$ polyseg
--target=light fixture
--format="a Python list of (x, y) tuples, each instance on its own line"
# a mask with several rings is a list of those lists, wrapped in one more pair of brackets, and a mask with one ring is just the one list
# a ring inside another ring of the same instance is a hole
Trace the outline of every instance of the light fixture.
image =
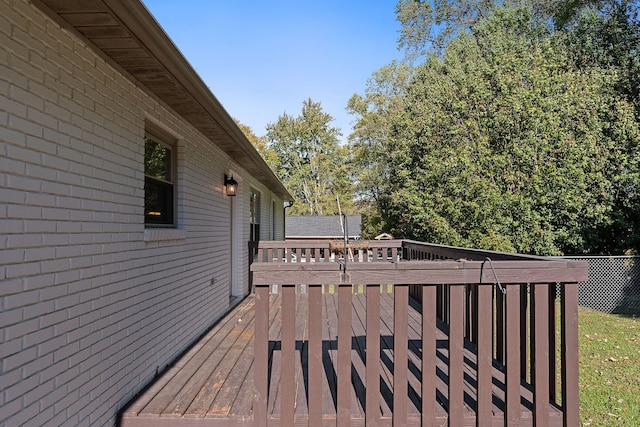
[(227, 196), (236, 196), (238, 183), (236, 180), (235, 181), (232, 175), (230, 179), (225, 173), (224, 178), (224, 184), (226, 188), (226, 192)]

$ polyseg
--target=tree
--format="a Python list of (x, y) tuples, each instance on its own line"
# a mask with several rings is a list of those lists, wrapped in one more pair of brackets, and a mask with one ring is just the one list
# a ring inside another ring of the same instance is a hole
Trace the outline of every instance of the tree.
[[(576, 3), (567, 2), (558, 21), (566, 30), (563, 37), (572, 65), (581, 70), (606, 70), (612, 81), (612, 88), (622, 97), (635, 106), (635, 116), (636, 122), (640, 121), (640, 20), (638, 16), (638, 3), (625, 0), (589, 1), (586, 6)], [(619, 253), (626, 251), (637, 253), (640, 242), (640, 185), (639, 166), (637, 162), (637, 145), (628, 144), (617, 147), (627, 160), (615, 168), (614, 206), (607, 224), (592, 231), (591, 241), (600, 243), (593, 248), (600, 253)], [(616, 126), (609, 126), (602, 131), (612, 138), (624, 141), (618, 134), (621, 129)]]
[(581, 69), (596, 68), (616, 71), (618, 82), (615, 89), (627, 97), (630, 102), (635, 102), (640, 117), (640, 21), (638, 17), (638, 3), (625, 0), (612, 0), (607, 2), (597, 2), (594, 6), (585, 8), (579, 13), (572, 9), (564, 13), (562, 23), (567, 29), (564, 39), (573, 65)]
[(402, 25), (398, 45), (405, 49), (410, 59), (425, 56), (432, 48), (441, 52), (451, 39), (460, 31), (468, 30), (493, 8), (494, 2), (489, 0), (438, 1), (422, 0), (399, 0), (395, 9), (397, 19)]
[(389, 192), (388, 186), (391, 173), (389, 159), (386, 143), (391, 133), (391, 119), (402, 106), (404, 91), (412, 74), (412, 68), (406, 64), (395, 61), (375, 72), (368, 80), (364, 96), (355, 94), (350, 98), (347, 109), (352, 114), (358, 117), (353, 133), (349, 136), (353, 157), (356, 199), (363, 215), (363, 235), (374, 236), (386, 231), (386, 226), (381, 215), (377, 214), (376, 207), (384, 211), (389, 200), (388, 196)]
[[(413, 60), (426, 57), (430, 52), (441, 54), (452, 39), (456, 38), (459, 33), (471, 31), (474, 26), (489, 16), (495, 8), (517, 5), (525, 2), (518, 0), (503, 0), (498, 2), (491, 0), (442, 0), (438, 1), (422, 0), (399, 0), (395, 8), (397, 19), (402, 25), (398, 42), (398, 47), (405, 50), (408, 59)], [(529, 3), (538, 16), (545, 18), (553, 18), (558, 7), (557, 4), (566, 3), (562, 0), (530, 0)], [(562, 9), (567, 16), (576, 13), (584, 2), (573, 2), (577, 4), (572, 8)]]
[(276, 162), (276, 155), (273, 149), (268, 146), (266, 136), (257, 136), (249, 126), (242, 123), (237, 119), (235, 117), (234, 120), (240, 129), (262, 157), (271, 168), (275, 170)]
[(308, 99), (303, 102), (301, 116), (294, 117), (285, 113), (274, 123), (267, 125), (267, 139), (269, 147), (275, 154), (275, 172), (297, 200), (289, 212), (293, 215), (330, 215), (338, 213), (336, 197), (339, 197), (342, 210), (348, 213), (352, 206), (352, 188), (350, 176), (350, 154), (347, 146), (340, 146), (338, 138), (340, 131), (330, 125), (333, 118), (322, 110), (321, 104)]
[(364, 95), (353, 95), (348, 108), (359, 117), (351, 137), (357, 169), (369, 164), (373, 174), (359, 174), (359, 201), (369, 207), (364, 223), (373, 231), (390, 231), (396, 235), (450, 244), (541, 254), (576, 253), (619, 253), (640, 246), (640, 180), (638, 160), (640, 109), (640, 27), (636, 3), (624, 0), (572, 2), (539, 0), (527, 3), (511, 0), (496, 3), (479, 0), (434, 3), (420, 0), (400, 0), (395, 10), (403, 26), (399, 44), (412, 60), (421, 59), (425, 62), (400, 74), (396, 63), (375, 72)]
[(638, 9), (638, 2), (630, 0), (503, 0), (498, 2), (489, 0), (443, 0), (439, 1), (421, 0), (399, 0), (395, 8), (396, 18), (402, 25), (398, 42), (398, 47), (405, 50), (408, 59), (424, 58), (431, 52), (442, 53), (449, 42), (461, 32), (468, 32), (497, 8), (524, 5), (529, 5), (537, 18), (553, 24), (553, 30), (565, 30), (576, 25), (587, 31), (583, 35), (600, 45), (596, 46), (592, 43), (582, 45), (582, 50), (588, 54), (590, 48), (596, 49), (595, 56), (603, 50), (616, 51), (623, 54), (614, 57), (637, 57)]
[(393, 117), (390, 129), (394, 131), (384, 151), (391, 153), (390, 199), (386, 220), (395, 235), (448, 244), (549, 255), (564, 253), (601, 251), (608, 244), (598, 237), (598, 231), (611, 227), (614, 207), (635, 197), (640, 133), (633, 106), (615, 90), (616, 74), (600, 69), (581, 70), (570, 66), (561, 38), (552, 36), (552, 29), (528, 7), (495, 9), (490, 16), (450, 42), (442, 55), (432, 55), (418, 68), (403, 97), (403, 109)]

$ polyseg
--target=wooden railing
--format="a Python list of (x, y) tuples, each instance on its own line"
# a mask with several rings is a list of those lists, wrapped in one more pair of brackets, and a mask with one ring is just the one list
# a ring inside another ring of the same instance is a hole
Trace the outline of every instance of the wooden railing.
[[(295, 313), (296, 294), (304, 284), (308, 301), (308, 424), (322, 425), (322, 293), (327, 285), (335, 286), (338, 294), (337, 379), (336, 417), (338, 425), (350, 425), (351, 407), (351, 388), (352, 298), (354, 286), (364, 288), (366, 296), (366, 424), (375, 426), (380, 417), (380, 287), (393, 288), (393, 408), (406, 408), (408, 396), (408, 313), (410, 296), (421, 303), (420, 421), (422, 426), (436, 425), (438, 412), (444, 408), (450, 426), (465, 425), (470, 407), (477, 426), (494, 425), (494, 400), (502, 400), (504, 425), (519, 425), (522, 417), (531, 417), (535, 426), (551, 426), (554, 411), (561, 412), (561, 425), (573, 426), (579, 425), (578, 387), (577, 282), (587, 279), (587, 263), (433, 245), (419, 242), (395, 241), (351, 241), (346, 249), (342, 242), (260, 242), (252, 267), (256, 302), (254, 379), (255, 385), (254, 415), (256, 426), (266, 426), (269, 370), (269, 294), (274, 291), (282, 294), (281, 371), (281, 425), (295, 425), (294, 362), (296, 356)], [(438, 401), (436, 335), (441, 324), (445, 327), (448, 339), (446, 404)], [(474, 390), (468, 391), (469, 373), (464, 370), (468, 348), (473, 352), (475, 360)], [(393, 425), (406, 425), (406, 410), (393, 411)], [(522, 415), (523, 400), (531, 414)]]

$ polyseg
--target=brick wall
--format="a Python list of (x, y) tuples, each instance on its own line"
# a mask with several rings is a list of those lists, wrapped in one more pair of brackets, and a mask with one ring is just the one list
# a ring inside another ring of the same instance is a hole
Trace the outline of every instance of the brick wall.
[[(223, 194), (223, 174), (230, 168), (267, 194), (268, 190), (247, 176), (245, 171), (203, 136), (97, 56), (78, 37), (62, 29), (25, 0), (0, 0), (0, 225), (0, 426), (76, 426), (115, 425), (118, 410), (160, 371), (229, 308), (229, 284), (230, 200)], [(179, 230), (145, 232), (143, 211), (144, 197), (143, 134), (149, 122), (164, 129), (178, 140)], [(246, 279), (246, 263), (242, 263), (242, 279)], [(246, 247), (238, 256), (246, 258)]]

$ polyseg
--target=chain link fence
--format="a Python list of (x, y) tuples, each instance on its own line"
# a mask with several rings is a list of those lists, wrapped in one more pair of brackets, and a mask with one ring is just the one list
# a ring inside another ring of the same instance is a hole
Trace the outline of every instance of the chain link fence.
[(628, 315), (640, 315), (640, 256), (591, 256), (579, 257), (564, 257), (562, 258), (586, 261), (589, 263), (589, 281), (579, 283), (579, 305), (605, 312)]

